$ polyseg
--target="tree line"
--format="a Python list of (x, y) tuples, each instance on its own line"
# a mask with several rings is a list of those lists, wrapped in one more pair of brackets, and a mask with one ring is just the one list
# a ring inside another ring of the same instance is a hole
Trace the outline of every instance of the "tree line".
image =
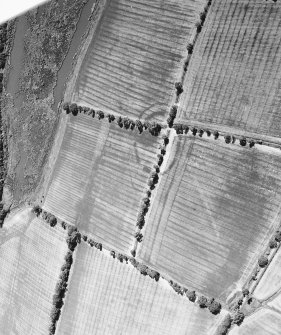
[[(221, 135), (218, 131), (215, 130), (215, 131), (194, 126), (190, 126), (185, 124), (183, 124), (178, 123), (173, 125), (173, 129), (175, 129), (176, 133), (179, 134), (188, 134), (189, 130), (193, 136), (199, 135), (197, 136), (201, 137), (205, 134), (209, 137), (212, 135), (216, 141)], [(254, 147), (255, 144), (262, 144), (262, 141), (260, 140), (247, 139), (245, 136), (237, 137), (237, 138), (233, 135), (225, 134), (227, 135), (222, 135), (226, 144), (228, 144), (232, 143), (233, 144), (238, 140), (240, 145), (244, 147), (245, 147), (248, 142), (250, 148)]]
[[(187, 58), (185, 61), (181, 81), (175, 83), (176, 95), (176, 102), (180, 101), (179, 100), (180, 95), (182, 94), (184, 90), (183, 85), (184, 78), (190, 61), (191, 56), (193, 53), (196, 41), (201, 31), (206, 19), (209, 8), (212, 2), (212, 0), (208, 0), (208, 1), (202, 12), (199, 15), (198, 21), (195, 24), (196, 34), (193, 41), (190, 43), (188, 43), (186, 48), (188, 53)], [(172, 128), (177, 114), (177, 106), (176, 104), (171, 107), (167, 120), (168, 127)]]
[(104, 119), (108, 119), (109, 124), (110, 123), (115, 121), (118, 126), (127, 130), (132, 130), (136, 129), (141, 134), (145, 129), (153, 136), (158, 136), (160, 133), (162, 128), (161, 124), (154, 122), (144, 121), (138, 120), (133, 120), (127, 117), (121, 116), (116, 117), (114, 114), (109, 113), (105, 113), (100, 110), (95, 110), (91, 108), (83, 106), (79, 106), (75, 103), (65, 102), (62, 107), (66, 114), (71, 114), (76, 116), (81, 113), (88, 115), (94, 118), (96, 116), (99, 120)]
[[(63, 229), (67, 230), (67, 235), (66, 240), (68, 247), (68, 251), (65, 257), (65, 262), (62, 267), (60, 276), (56, 286), (55, 293), (53, 297), (53, 308), (51, 314), (51, 321), (49, 329), (49, 335), (53, 335), (55, 333), (56, 325), (60, 315), (64, 297), (67, 289), (70, 270), (73, 262), (73, 253), (78, 244), (83, 241), (92, 247), (95, 247), (102, 252), (102, 244), (95, 241), (80, 233), (76, 227), (61, 220), (61, 225)], [(214, 298), (209, 299), (203, 296), (198, 297), (194, 291), (182, 287), (171, 280), (168, 282), (177, 294), (184, 295), (192, 302), (196, 302), (200, 308), (208, 308), (212, 314), (219, 314), (221, 310), (221, 304), (213, 299)], [(133, 266), (141, 275), (148, 276), (152, 279), (158, 282), (161, 276), (159, 272), (150, 268), (146, 265), (136, 260), (136, 257), (130, 257), (111, 249), (110, 256), (122, 263), (125, 262), (127, 265), (129, 261)], [(58, 223), (58, 219), (52, 214), (42, 210), (42, 209), (39, 205), (35, 205), (32, 210), (37, 216), (41, 216), (52, 228)]]
[[(152, 193), (152, 191), (155, 187), (158, 182), (159, 176), (160, 168), (163, 162), (164, 156), (166, 153), (166, 147), (169, 142), (169, 138), (166, 134), (162, 134), (162, 142), (159, 147), (159, 152), (157, 155), (157, 160), (156, 164), (154, 164), (151, 172), (148, 179), (147, 184), (148, 189), (145, 190), (145, 194), (141, 201), (139, 210), (137, 216), (136, 227), (138, 229), (134, 235), (134, 236), (138, 243), (142, 242), (143, 236), (141, 233), (141, 229), (145, 226), (145, 217), (149, 209), (150, 205), (150, 200)], [(136, 253), (135, 249), (131, 249), (131, 253), (135, 258)]]

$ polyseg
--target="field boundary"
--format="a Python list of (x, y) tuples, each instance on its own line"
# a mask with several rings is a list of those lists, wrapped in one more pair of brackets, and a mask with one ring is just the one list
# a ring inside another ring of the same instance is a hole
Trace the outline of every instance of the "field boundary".
[[(52, 214), (45, 211), (39, 206), (35, 205), (32, 210), (37, 216), (41, 216), (43, 220), (47, 222), (52, 227), (58, 224), (60, 224), (62, 228), (68, 232), (68, 236), (66, 241), (68, 245), (69, 251), (73, 252), (79, 243), (84, 242), (88, 244), (89, 246), (94, 247), (101, 251), (106, 250), (115, 260), (115, 258), (121, 262), (125, 261), (128, 265), (128, 261), (143, 275), (148, 275), (153, 280), (158, 281), (161, 276), (173, 289), (178, 294), (187, 298), (192, 302), (196, 303), (201, 308), (208, 308), (210, 312), (215, 315), (219, 314), (223, 306), (213, 298), (203, 296), (180, 285), (169, 278), (160, 274), (158, 271), (136, 260), (136, 258), (118, 252), (118, 251), (107, 248), (103, 245), (82, 232), (79, 231), (77, 227), (59, 219)], [(56, 308), (55, 313), (51, 313), (51, 320), (55, 320), (51, 325), (56, 324), (61, 314)], [(50, 326), (50, 331), (53, 330), (53, 326)], [(54, 335), (54, 332), (49, 334)], [(63, 300), (61, 298), (62, 303), (63, 305)]]
[(171, 108), (166, 121), (169, 128), (172, 128), (177, 114), (178, 105), (180, 100), (180, 97), (184, 90), (183, 86), (187, 71), (193, 52), (195, 46), (200, 33), (201, 33), (205, 21), (210, 7), (213, 0), (208, 0), (205, 6), (203, 11), (199, 15), (199, 20), (195, 24), (193, 31), (191, 29), (191, 36), (188, 43), (186, 48), (188, 53), (186, 58), (184, 62), (184, 66), (179, 81), (175, 83), (176, 97), (174, 102)]

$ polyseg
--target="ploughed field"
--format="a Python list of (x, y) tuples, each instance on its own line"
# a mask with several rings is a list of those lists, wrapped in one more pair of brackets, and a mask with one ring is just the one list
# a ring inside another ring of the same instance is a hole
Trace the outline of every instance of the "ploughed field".
[(76, 225), (83, 231), (94, 234), (96, 239), (112, 248), (116, 248), (122, 251), (129, 253), (134, 241), (133, 235), (135, 231), (138, 211), (153, 164), (156, 163), (156, 156), (160, 141), (159, 137), (153, 137), (147, 131), (140, 135), (137, 131), (121, 129), (117, 124), (84, 115), (69, 116), (61, 147), (59, 151), (44, 205), (45, 209), (63, 220)]
[(0, 264), (1, 270), (0, 293), (0, 333), (4, 335), (18, 334), (23, 335), (27, 334), (34, 335), (46, 335), (48, 331), (53, 295), (65, 254), (67, 250), (67, 246), (65, 242), (65, 234), (62, 228), (52, 228), (47, 225), (40, 219), (31, 214), (31, 209), (25, 209), (23, 214), (15, 218), (14, 222), (5, 229), (1, 230), (0, 241)]
[(78, 103), (125, 115), (133, 118), (152, 119), (156, 121), (165, 119), (175, 91), (175, 82), (180, 80), (185, 57), (187, 53), (186, 47), (199, 14), (205, 4), (203, 0), (188, 1), (184, 0), (148, 1), (130, 0), (108, 0), (100, 21), (88, 50), (76, 83), (74, 98)]
[(258, 148), (247, 148), (236, 145), (229, 145), (224, 142), (184, 135), (175, 137), (171, 147), (171, 152), (165, 168), (161, 174), (162, 178), (145, 227), (143, 242), (139, 246), (138, 256), (146, 263), (156, 268), (162, 273), (166, 273), (180, 283), (198, 290), (209, 296), (225, 299), (236, 286), (241, 288), (245, 282), (256, 264), (257, 260), (280, 221), (280, 215), (279, 211), (281, 196), (280, 186), (281, 182), (279, 171), (281, 166), (281, 154), (279, 150), (273, 150), (269, 153)]
[(219, 125), (231, 126), (238, 129), (273, 136), (280, 136), (281, 122), (280, 112), (281, 94), (281, 88), (280, 84), (281, 78), (280, 66), (281, 58), (281, 44), (280, 25), (281, 7), (280, 2), (257, 0), (253, 1), (249, 0), (231, 1), (215, 0), (211, 6), (203, 29), (196, 44), (188, 69), (184, 85), (184, 92), (182, 96), (178, 113), (178, 121), (185, 122), (192, 120)]
[(148, 335), (153, 334), (158, 335), (183, 334), (210, 334), (225, 315), (225, 311), (215, 317), (208, 311), (200, 308), (186, 298), (175, 294), (169, 286), (165, 287), (162, 279), (157, 283), (148, 276), (143, 276), (130, 264), (122, 263), (106, 254), (88, 246), (83, 242), (78, 248), (75, 256), (74, 271), (69, 284), (69, 289), (58, 329), (58, 334), (96, 334), (104, 335), (121, 334)]

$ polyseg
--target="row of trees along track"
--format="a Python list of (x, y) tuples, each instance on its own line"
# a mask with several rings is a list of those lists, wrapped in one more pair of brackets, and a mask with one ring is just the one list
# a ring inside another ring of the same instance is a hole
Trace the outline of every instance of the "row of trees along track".
[(0, 227), (2, 227), (5, 218), (9, 210), (4, 210), (2, 201), (3, 193), (4, 181), (6, 177), (7, 152), (7, 147), (5, 139), (5, 136), (3, 128), (2, 115), (2, 101), (3, 87), (4, 71), (8, 54), (7, 52), (8, 30), (8, 25), (9, 24), (5, 23), (0, 26)]
[(63, 108), (67, 114), (71, 114), (75, 116), (82, 113), (91, 117), (97, 117), (98, 120), (107, 119), (109, 123), (113, 122), (115, 121), (119, 127), (128, 130), (132, 130), (136, 129), (141, 134), (145, 130), (149, 131), (152, 136), (157, 136), (160, 134), (162, 127), (159, 123), (146, 121), (142, 121), (138, 119), (137, 120), (133, 120), (127, 117), (121, 116), (117, 116), (117, 117), (113, 114), (109, 113), (105, 113), (100, 110), (95, 110), (89, 107), (79, 106), (75, 103), (64, 102)]
[[(49, 334), (51, 335), (55, 333), (56, 325), (61, 313), (61, 309), (64, 303), (65, 294), (67, 290), (69, 275), (73, 260), (72, 256), (78, 244), (82, 242), (86, 243), (91, 247), (95, 247), (100, 251), (104, 251), (102, 244), (93, 240), (86, 235), (78, 231), (76, 227), (60, 220), (60, 225), (67, 231), (67, 235), (66, 242), (67, 242), (69, 251), (65, 257), (65, 262), (62, 267), (60, 277), (56, 287), (56, 291), (53, 298), (53, 309), (51, 313), (51, 322), (49, 330)], [(192, 302), (196, 303), (201, 308), (208, 308), (212, 314), (219, 314), (221, 310), (221, 304), (214, 299), (199, 295), (194, 290), (189, 290), (173, 281), (163, 277), (160, 273), (155, 270), (136, 260), (136, 258), (122, 254), (115, 250), (109, 250), (110, 256), (119, 261), (126, 264), (130, 263), (141, 275), (148, 276), (157, 282), (159, 281), (160, 277), (166, 280), (177, 294), (187, 298)], [(38, 216), (40, 216), (52, 227), (58, 224), (59, 220), (52, 214), (42, 210), (43, 209), (36, 204), (33, 208), (33, 212)]]

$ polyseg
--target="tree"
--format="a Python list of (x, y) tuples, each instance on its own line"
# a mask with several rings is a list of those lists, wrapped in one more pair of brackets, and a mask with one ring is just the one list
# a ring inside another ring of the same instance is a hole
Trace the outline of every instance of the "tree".
[(160, 277), (160, 274), (158, 272), (151, 269), (148, 269), (147, 272), (150, 278), (155, 279), (156, 282), (159, 281)]
[(189, 127), (187, 125), (183, 125), (183, 130), (185, 134), (187, 134), (189, 130)]
[(67, 237), (66, 241), (68, 245), (69, 250), (74, 251), (74, 250), (77, 245), (77, 244), (81, 242), (81, 235), (78, 231), (74, 231), (72, 234)]
[(60, 278), (63, 282), (67, 282), (69, 277), (69, 271), (70, 270), (66, 269), (60, 273)]
[(64, 102), (62, 107), (63, 109), (64, 110), (65, 110), (68, 115), (70, 112), (70, 106), (68, 102)]
[(53, 321), (57, 321), (59, 319), (60, 313), (61, 312), (59, 308), (53, 307), (51, 313), (51, 320)]
[(135, 126), (135, 122), (131, 120), (130, 129), (133, 130), (134, 130)]
[(67, 224), (63, 221), (61, 223), (62, 228), (65, 230), (67, 228)]
[(157, 163), (160, 167), (163, 162), (163, 155), (159, 154), (157, 154), (158, 162)]
[(147, 275), (148, 267), (146, 265), (142, 264), (139, 263), (137, 267), (141, 274), (146, 276)]
[(75, 117), (78, 113), (78, 107), (76, 103), (72, 103), (69, 107), (69, 110)]
[(144, 197), (142, 200), (142, 204), (143, 203), (147, 206), (149, 206), (150, 202), (150, 199), (148, 197)]
[(271, 249), (276, 248), (278, 244), (276, 240), (273, 239), (269, 241), (269, 246)]
[(192, 43), (188, 43), (187, 48), (188, 54), (192, 54), (193, 52), (193, 44)]
[(244, 288), (242, 291), (242, 293), (244, 297), (249, 295), (249, 289), (248, 288)]
[(139, 133), (142, 133), (143, 129), (143, 125), (141, 121), (138, 119), (135, 121), (136, 128), (139, 130)]
[(199, 15), (201, 22), (202, 26), (206, 18), (206, 12), (204, 11), (205, 12), (201, 12)]
[(140, 232), (136, 232), (134, 235), (135, 239), (136, 237), (137, 242), (140, 242), (138, 243), (142, 242), (143, 236)]
[(251, 148), (254, 147), (255, 143), (252, 139), (249, 143), (249, 147)]
[(245, 139), (244, 137), (240, 139), (240, 145), (242, 146), (246, 146), (247, 143), (246, 138)]
[(115, 257), (115, 252), (116, 251), (112, 250), (111, 249), (110, 254), (114, 259)]
[(150, 190), (146, 190), (146, 192), (145, 192), (147, 197), (151, 197), (151, 191)]
[(177, 93), (177, 95), (180, 95), (183, 91), (183, 87), (181, 82), (177, 82), (176, 81), (175, 86)]
[(196, 298), (196, 294), (195, 291), (186, 291), (186, 293), (185, 293), (187, 297), (191, 302), (195, 302)]
[(194, 127), (192, 130), (193, 137), (194, 136), (196, 136), (197, 132), (197, 128)]
[(244, 317), (245, 317), (243, 312), (239, 311), (234, 315), (233, 319), (233, 323), (239, 325), (241, 325), (244, 319)]
[(65, 259), (66, 264), (70, 267), (72, 265), (73, 261), (73, 253), (70, 251), (68, 251), (64, 259)]
[(135, 257), (136, 255), (136, 251), (133, 249), (130, 251), (132, 256)]
[(104, 118), (104, 112), (100, 110), (99, 110), (96, 112), (99, 120)]
[(209, 130), (207, 130), (206, 133), (209, 138), (211, 135), (211, 131)]
[(199, 137), (202, 137), (204, 133), (204, 131), (205, 130), (201, 129), (199, 131)]
[(213, 136), (214, 134), (214, 139), (218, 139), (219, 137), (219, 132), (218, 131), (214, 131)]
[(202, 27), (201, 22), (196, 22), (195, 26), (196, 26), (197, 33), (200, 33), (202, 29)]
[(261, 268), (263, 268), (267, 266), (268, 265), (268, 261), (267, 257), (263, 256), (262, 256), (258, 259), (258, 263)]
[(126, 118), (123, 118), (123, 122), (124, 126), (125, 129), (129, 129), (130, 125), (130, 119), (128, 117), (124, 117)]
[(275, 235), (275, 239), (277, 242), (281, 242), (281, 232), (277, 231)]
[(154, 186), (154, 180), (151, 178), (150, 177), (147, 183), (147, 184), (150, 188)]
[(177, 111), (178, 107), (175, 105), (173, 105), (170, 110), (169, 115), (170, 118), (173, 119), (176, 117), (177, 113)]
[(42, 212), (42, 208), (38, 205), (35, 205), (32, 210), (32, 212), (36, 214), (37, 218)]
[(228, 144), (231, 143), (231, 136), (230, 135), (226, 135), (224, 136), (225, 142), (226, 143)]
[(160, 171), (160, 169), (158, 165), (156, 164), (154, 164), (153, 167), (158, 174)]
[(203, 308), (207, 307), (207, 303), (208, 301), (206, 297), (202, 296), (200, 296), (198, 300), (198, 305), (199, 303), (200, 308)]
[(213, 301), (208, 307), (208, 308), (211, 313), (215, 315), (220, 313), (221, 309), (221, 304), (219, 302), (215, 301)]
[(57, 220), (55, 216), (54, 215), (50, 215), (49, 220), (48, 221), (51, 227), (53, 227), (57, 224)]

